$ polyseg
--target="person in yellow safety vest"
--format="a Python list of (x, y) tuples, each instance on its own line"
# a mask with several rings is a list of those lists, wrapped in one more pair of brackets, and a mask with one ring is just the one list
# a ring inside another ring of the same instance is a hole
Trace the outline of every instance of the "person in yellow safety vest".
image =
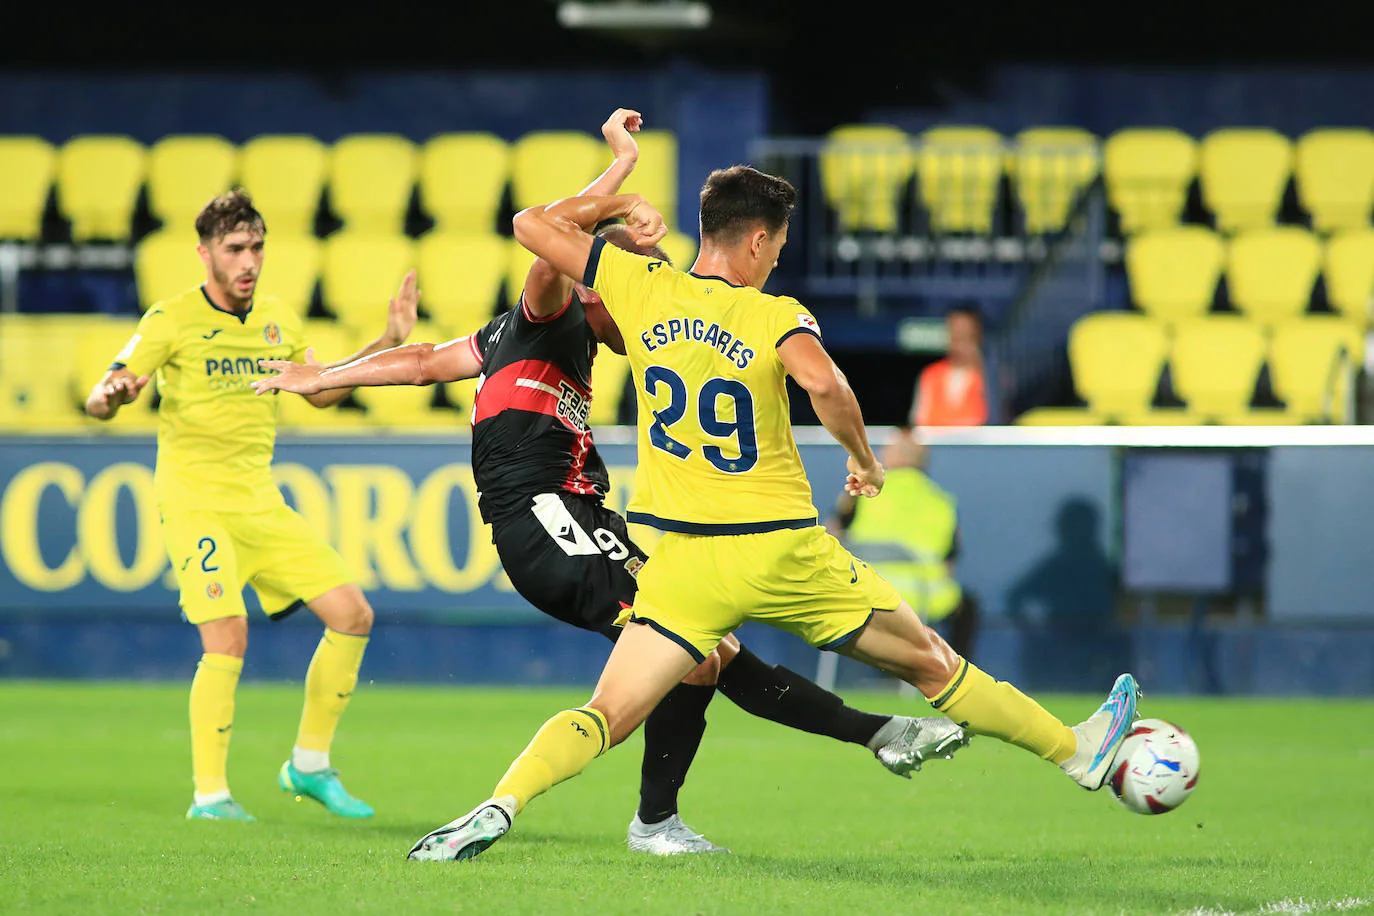
[(970, 658), (978, 613), (976, 600), (961, 587), (954, 574), (954, 562), (960, 545), (956, 499), (926, 475), (927, 450), (910, 426), (898, 427), (880, 457), (887, 470), (886, 482), (879, 498), (859, 501), (845, 493), (840, 496), (828, 528), (857, 556), (867, 561), (900, 592), (923, 619), (940, 629), (958, 654)]

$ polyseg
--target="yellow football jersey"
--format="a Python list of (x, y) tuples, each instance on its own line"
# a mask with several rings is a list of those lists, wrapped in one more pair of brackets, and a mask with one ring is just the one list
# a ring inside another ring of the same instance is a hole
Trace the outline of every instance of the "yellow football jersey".
[(160, 507), (230, 511), (260, 511), (285, 503), (273, 481), (270, 468), (276, 432), (277, 396), (256, 396), (250, 383), (267, 374), (260, 365), (266, 359), (299, 359), (305, 349), (299, 316), (272, 297), (257, 297), (249, 311), (241, 315), (221, 310), (200, 286), (151, 306), (140, 320), (136, 332), (113, 363), (141, 376), (155, 373), (161, 398), (155, 488)]
[(626, 519), (667, 531), (704, 534), (741, 534), (816, 525), (817, 512), (792, 431), (785, 370), (775, 347), (793, 333), (820, 334), (815, 318), (796, 300), (676, 270), (664, 262), (626, 252), (597, 238), (583, 279), (600, 294), (624, 338), (636, 389), (639, 422), (637, 471)]

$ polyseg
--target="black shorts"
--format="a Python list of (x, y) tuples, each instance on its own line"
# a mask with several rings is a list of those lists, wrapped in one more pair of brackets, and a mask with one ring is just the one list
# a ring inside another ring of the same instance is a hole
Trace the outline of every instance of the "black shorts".
[(540, 611), (561, 621), (616, 639), (620, 632), (614, 621), (634, 600), (637, 573), (648, 557), (630, 538), (624, 518), (600, 504), (599, 499), (560, 492), (541, 494), (531, 499), (525, 511), (492, 522), (493, 540), (504, 568), (516, 591)]

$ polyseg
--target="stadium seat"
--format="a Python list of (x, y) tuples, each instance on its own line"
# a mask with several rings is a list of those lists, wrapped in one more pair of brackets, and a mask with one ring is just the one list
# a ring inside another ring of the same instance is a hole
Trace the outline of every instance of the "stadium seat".
[(592, 367), (592, 402), (588, 423), (593, 426), (617, 425), (618, 413), (626, 378), (631, 370), (628, 358), (615, 353), (605, 346), (599, 346)]
[(622, 193), (639, 193), (664, 216), (666, 224), (673, 229), (678, 228), (678, 143), (674, 133), (667, 130), (644, 130), (634, 135), (639, 151), (639, 156), (635, 169), (621, 186)]
[(1104, 144), (1104, 178), (1110, 205), (1119, 215), (1122, 232), (1128, 235), (1142, 230), (1168, 227), (1179, 223), (1184, 206), (1188, 188), (1197, 171), (1197, 145), (1193, 138), (1173, 128), (1128, 128), (1112, 134)]
[(472, 409), (476, 395), (477, 379), (467, 379), (448, 383), (443, 386), (445, 397), (457, 413), (459, 429), (471, 423)]
[(244, 144), (240, 152), (240, 182), (253, 199), (270, 232), (279, 237), (286, 235), (313, 235), (315, 219), (328, 170), (329, 156), (325, 145), (312, 135), (260, 135)]
[(1145, 411), (1153, 398), (1166, 356), (1167, 340), (1164, 325), (1145, 316), (1113, 312), (1097, 312), (1080, 318), (1069, 331), (1068, 351), (1075, 387), (1092, 412), (1106, 420)]
[[(311, 430), (335, 430), (356, 428), (365, 424), (365, 419), (361, 411), (336, 407), (324, 409), (314, 407), (301, 396), (285, 392), (277, 394), (279, 428), (288, 431)], [(303, 336), (306, 346), (314, 350), (314, 357), (318, 362), (327, 363), (343, 359), (358, 351), (353, 342), (355, 335), (339, 323), (324, 319), (306, 319), (303, 324)]]
[(1374, 132), (1363, 128), (1314, 130), (1300, 137), (1296, 144), (1295, 170), (1299, 201), (1311, 215), (1314, 229), (1321, 232), (1368, 228), (1374, 203)]
[(681, 271), (688, 271), (692, 268), (699, 250), (699, 246), (694, 234), (690, 236), (684, 233), (675, 231), (670, 233), (658, 244), (669, 257), (675, 268)]
[(275, 297), (299, 315), (305, 316), (309, 310), (320, 271), (322, 257), (320, 241), (311, 235), (289, 234), (281, 235), (271, 232), (266, 238), (264, 263), (257, 290), (262, 295)]
[(1364, 343), (1362, 333), (1348, 322), (1336, 316), (1309, 316), (1276, 324), (1273, 330), (1268, 363), (1275, 393), (1284, 403), (1296, 422), (1347, 422), (1339, 413), (1355, 372), (1362, 362)]
[(497, 214), (510, 171), (510, 147), (502, 138), (487, 132), (443, 134), (432, 138), (421, 148), (419, 156), (419, 190), (422, 207), (435, 221), (435, 232), (485, 234), (496, 232)]
[(848, 233), (863, 231), (890, 233), (897, 230), (900, 216), (900, 206), (915, 169), (915, 158), (909, 136), (897, 127), (878, 124), (852, 124), (834, 128), (826, 136), (818, 161), (822, 191), (828, 206), (835, 211), (840, 231)]
[(1371, 323), (1371, 304), (1374, 300), (1374, 230), (1356, 230), (1337, 234), (1328, 241), (1325, 249), (1323, 273), (1327, 299), (1330, 305), (1348, 319), (1364, 327)]
[(146, 148), (130, 138), (121, 136), (86, 135), (70, 139), (58, 153), (57, 178), (57, 197), (60, 211), (70, 220), (73, 239), (79, 242), (97, 239), (120, 241), (128, 239), (135, 205), (146, 174)]
[(405, 274), (415, 266), (414, 245), (403, 235), (382, 236), (344, 231), (333, 235), (324, 241), (320, 280), (323, 300), (327, 308), (347, 327), (380, 333), (384, 326), (389, 301), (397, 292)]
[(140, 312), (155, 303), (170, 298), (192, 287), (206, 283), (206, 269), (197, 252), (197, 238), (194, 230), (182, 227), (175, 229), (162, 229), (142, 238), (134, 250), (134, 271)]
[(42, 218), (56, 168), (56, 153), (51, 145), (39, 137), (27, 136), (0, 137), (0, 239), (37, 240), (42, 233)]
[(1199, 316), (1210, 309), (1226, 258), (1226, 249), (1219, 236), (1203, 226), (1181, 226), (1137, 232), (1127, 240), (1125, 258), (1131, 298), (1135, 305), (1148, 315), (1165, 322)]
[[(437, 394), (435, 386), (401, 386), (358, 387), (353, 393), (354, 399), (365, 408), (368, 425), (380, 427), (455, 426), (460, 418), (447, 411), (436, 410), (433, 406)], [(408, 340), (414, 342), (442, 340), (444, 334), (428, 322), (419, 322)], [(376, 336), (360, 332), (353, 337), (352, 347), (353, 351), (361, 350)]]
[(610, 163), (610, 156), (603, 143), (584, 133), (567, 131), (535, 131), (522, 136), (512, 146), (511, 178), (512, 200), (517, 210), (575, 195), (594, 180)]
[(1258, 324), (1238, 316), (1214, 316), (1179, 323), (1175, 328), (1170, 356), (1171, 376), (1176, 393), (1186, 402), (1189, 413), (1201, 420), (1214, 420), (1247, 412), (1265, 356), (1264, 332)]
[(935, 232), (955, 232), (990, 233), (1005, 156), (1002, 137), (990, 128), (951, 126), (934, 128), (923, 132), (917, 158), (918, 183), (922, 202), (929, 212), (931, 227)]
[[(54, 335), (54, 327), (44, 316), (0, 312), (0, 431), (30, 433), (80, 428), (81, 417), (70, 397), (72, 369), (76, 355), (68, 334)], [(105, 359), (106, 368), (118, 350), (117, 346)]]
[[(136, 331), (136, 321), (112, 316), (87, 316), (75, 332), (74, 357), (69, 385), (63, 392), (68, 401), (67, 411), (80, 410), (91, 390), (104, 375)], [(143, 391), (137, 401), (121, 408), (117, 417), (109, 423), (84, 417), (87, 427), (116, 433), (127, 432), (151, 432), (157, 428), (157, 411), (153, 408), (155, 379)]]
[(1081, 192), (1097, 177), (1100, 169), (1099, 140), (1088, 131), (1078, 128), (1039, 127), (1027, 129), (1016, 135), (1014, 152), (1008, 156), (1008, 168), (1014, 179), (1018, 202), (1023, 212), (1025, 231), (1031, 234), (1055, 233), (1063, 229)]
[(345, 230), (382, 235), (403, 233), (406, 214), (415, 184), (417, 155), (414, 146), (406, 137), (390, 134), (354, 134), (340, 138), (334, 145), (330, 156), (329, 195), (332, 210), (343, 221)]
[(1215, 215), (1218, 229), (1227, 233), (1273, 226), (1292, 169), (1293, 151), (1289, 138), (1269, 129), (1229, 128), (1210, 132), (1200, 144), (1199, 172), (1203, 202)]
[(509, 240), (493, 234), (464, 234), (434, 230), (421, 237), (416, 246), (418, 263), (418, 285), (421, 292), (421, 305), (447, 337), (461, 336), (474, 332), (493, 317), (507, 266)]
[(1016, 425), (1023, 426), (1050, 427), (1070, 427), (1100, 425), (1101, 420), (1089, 410), (1077, 408), (1043, 407), (1029, 410), (1018, 416), (1014, 421)]
[(508, 251), (505, 271), (504, 292), (504, 305), (508, 309), (519, 303), (528, 271), (536, 259), (534, 255), (513, 239), (508, 241)]
[(1230, 299), (1238, 310), (1257, 321), (1267, 324), (1302, 314), (1309, 306), (1314, 285), (1320, 270), (1322, 253), (1320, 244), (1313, 234), (1304, 229), (1289, 225), (1238, 234), (1228, 245), (1227, 281)]
[(236, 148), (222, 137), (210, 135), (172, 135), (164, 138), (149, 148), (147, 186), (149, 207), (153, 215), (161, 221), (164, 229), (191, 230), (201, 209), (212, 199), (231, 190), (238, 171), (238, 154)]

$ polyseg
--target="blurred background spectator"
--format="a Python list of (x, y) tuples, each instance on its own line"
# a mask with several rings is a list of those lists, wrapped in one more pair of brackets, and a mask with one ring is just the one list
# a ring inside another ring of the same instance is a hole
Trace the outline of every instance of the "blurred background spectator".
[(985, 390), (984, 363), (982, 349), (983, 317), (975, 303), (963, 302), (951, 307), (946, 313), (945, 324), (948, 337), (947, 355), (923, 369), (919, 377), (913, 400), (910, 423), (917, 428), (936, 426), (982, 426), (988, 421), (988, 408)]

